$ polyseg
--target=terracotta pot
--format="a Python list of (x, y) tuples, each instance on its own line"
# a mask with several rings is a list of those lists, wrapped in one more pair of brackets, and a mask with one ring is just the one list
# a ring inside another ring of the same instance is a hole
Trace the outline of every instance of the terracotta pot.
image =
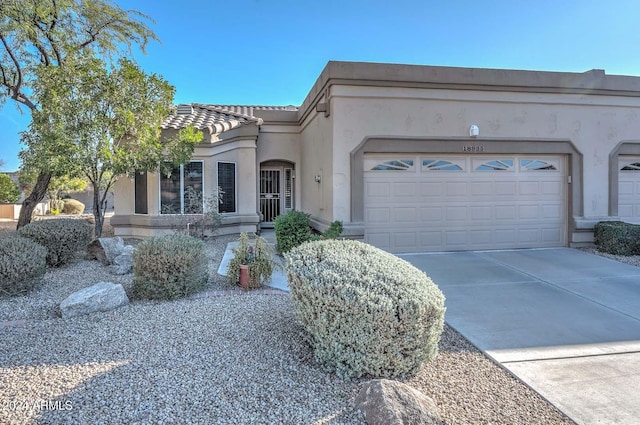
[(240, 285), (244, 290), (248, 289), (249, 275), (249, 266), (247, 265), (240, 265), (240, 275), (239, 277)]

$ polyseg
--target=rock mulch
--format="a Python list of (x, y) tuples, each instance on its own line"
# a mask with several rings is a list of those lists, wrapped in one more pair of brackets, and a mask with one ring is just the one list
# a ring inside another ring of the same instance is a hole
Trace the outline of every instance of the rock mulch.
[[(288, 294), (273, 290), (245, 293), (231, 286), (216, 271), (226, 245), (234, 237), (220, 237), (206, 245), (211, 261), (207, 290), (189, 299), (171, 302), (136, 301), (115, 310), (67, 319), (57, 317), (56, 306), (71, 293), (102, 280), (120, 283), (130, 291), (132, 275), (113, 276), (98, 262), (79, 259), (66, 267), (47, 271), (44, 285), (29, 296), (0, 300), (0, 329), (3, 339), (0, 352), (0, 423), (148, 423), (259, 424), (263, 423), (318, 424), (363, 424), (365, 418), (355, 407), (355, 399), (366, 379), (346, 381), (324, 371), (315, 363), (301, 327), (296, 323)], [(400, 380), (434, 400), (446, 424), (568, 424), (573, 422), (519, 381), (488, 359), (448, 325), (441, 339), (439, 356), (414, 377)]]

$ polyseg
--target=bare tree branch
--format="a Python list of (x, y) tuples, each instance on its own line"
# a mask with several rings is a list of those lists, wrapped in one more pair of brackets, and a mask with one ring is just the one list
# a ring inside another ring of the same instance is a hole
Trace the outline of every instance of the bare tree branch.
[(6, 51), (10, 57), (16, 68), (17, 76), (17, 82), (11, 87), (9, 89), (11, 97), (17, 100), (18, 94), (21, 88), (22, 82), (22, 72), (21, 68), (20, 63), (13, 52), (11, 48), (8, 44), (4, 34), (0, 33), (0, 39)]

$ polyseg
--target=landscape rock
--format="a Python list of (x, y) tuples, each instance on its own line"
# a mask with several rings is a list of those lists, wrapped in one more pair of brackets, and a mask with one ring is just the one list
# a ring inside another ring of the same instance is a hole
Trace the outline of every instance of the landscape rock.
[(443, 423), (435, 403), (431, 398), (401, 382), (384, 379), (377, 379), (365, 383), (355, 400), (356, 408), (361, 410), (368, 425), (401, 425), (405, 424), (428, 425), (439, 425)]
[[(109, 269), (109, 273), (116, 275), (121, 275), (128, 274), (133, 272), (133, 249), (129, 250), (125, 250), (125, 252), (115, 257), (113, 264)], [(133, 248), (134, 247), (126, 246), (129, 248)]]
[(81, 315), (102, 311), (107, 311), (125, 305), (129, 302), (128, 298), (122, 285), (109, 282), (99, 282), (94, 285), (73, 293), (60, 304), (61, 313), (63, 318), (69, 318)]
[(104, 250), (101, 245), (99, 239), (95, 239), (87, 246), (87, 254), (84, 259), (91, 260), (98, 260), (103, 264), (107, 264), (107, 261)]
[(116, 257), (122, 253), (125, 249), (124, 240), (118, 236), (119, 237), (105, 238), (99, 238), (98, 240), (104, 252), (106, 262), (103, 261), (103, 264), (108, 265), (113, 264)]

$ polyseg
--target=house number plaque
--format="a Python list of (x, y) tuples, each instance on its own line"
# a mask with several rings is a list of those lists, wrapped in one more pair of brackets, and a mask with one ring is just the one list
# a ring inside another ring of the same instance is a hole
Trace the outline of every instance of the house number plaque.
[(473, 146), (463, 146), (462, 149), (463, 152), (484, 152), (485, 147), (482, 145), (475, 145)]

